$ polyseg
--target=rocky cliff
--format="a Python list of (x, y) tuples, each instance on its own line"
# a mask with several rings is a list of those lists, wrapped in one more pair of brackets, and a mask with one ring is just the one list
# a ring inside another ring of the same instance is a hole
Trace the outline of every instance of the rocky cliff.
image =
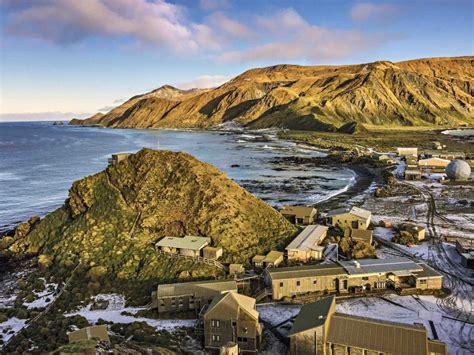
[(474, 57), (420, 59), (396, 63), (382, 61), (357, 65), (335, 66), (312, 66), (280, 65), (249, 70), (217, 88), (206, 90), (191, 90), (185, 91), (166, 86), (146, 94), (132, 98), (104, 115), (97, 115), (85, 120), (73, 120), (71, 124), (95, 124), (106, 127), (148, 128), (153, 127), (183, 128), (187, 127), (204, 128), (231, 121), (238, 122), (251, 128), (283, 127), (293, 129), (335, 131), (346, 125), (344, 129), (362, 124), (368, 126), (447, 126), (474, 125), (474, 113), (472, 104), (474, 77)]
[(193, 235), (210, 237), (214, 245), (222, 246), (225, 251), (224, 260), (247, 263), (252, 256), (282, 245), (297, 232), (277, 211), (242, 188), (214, 167), (183, 153), (144, 149), (121, 162), (110, 166), (104, 171), (75, 182), (71, 188), (65, 205), (44, 218), (28, 233), (18, 238), (8, 249), (15, 255), (37, 255), (41, 268), (70, 268), (78, 263), (90, 269), (94, 276), (111, 273), (121, 279), (146, 280), (171, 280), (181, 277), (195, 277), (210, 276), (218, 271), (213, 267), (159, 255), (152, 245), (163, 236), (176, 236)]

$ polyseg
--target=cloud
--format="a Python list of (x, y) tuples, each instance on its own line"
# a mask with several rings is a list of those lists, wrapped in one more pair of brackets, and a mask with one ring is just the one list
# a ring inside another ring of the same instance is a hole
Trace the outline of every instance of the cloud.
[(120, 104), (126, 101), (124, 100), (126, 99), (117, 99), (112, 102), (115, 104)]
[(357, 4), (352, 8), (350, 14), (353, 21), (361, 23), (370, 20), (382, 21), (383, 20), (389, 19), (398, 14), (399, 10), (397, 6), (390, 4), (375, 4), (367, 2)]
[(34, 37), (55, 43), (65, 45), (81, 41), (89, 37), (106, 36), (113, 36), (132, 39), (142, 44), (148, 44), (169, 49), (178, 52), (194, 51), (206, 44), (196, 42), (191, 25), (185, 20), (184, 9), (177, 5), (161, 0), (150, 2), (143, 0), (45, 0), (31, 3), (29, 7), (22, 8), (12, 13), (8, 18), (7, 29), (8, 33), (21, 36)]
[(91, 116), (91, 113), (78, 113), (66, 112), (55, 111), (51, 112), (39, 112), (17, 113), (0, 113), (0, 121), (4, 122), (21, 121), (52, 121), (69, 120), (73, 118), (86, 118)]
[(115, 108), (117, 106), (113, 106), (111, 105), (109, 106), (105, 106), (101, 108), (98, 109), (99, 112), (108, 112)]
[(228, 77), (221, 75), (203, 75), (195, 78), (189, 81), (176, 83), (175, 86), (181, 89), (202, 88), (210, 88), (219, 86), (228, 81)]
[(219, 12), (217, 12), (208, 17), (209, 23), (216, 28), (218, 33), (222, 33), (221, 31), (228, 35), (235, 38), (246, 39), (250, 39), (255, 38), (256, 34), (247, 26), (243, 24), (236, 20), (234, 20)]
[(368, 34), (358, 31), (336, 30), (309, 24), (294, 9), (288, 8), (267, 16), (258, 16), (256, 22), (267, 36), (264, 42), (243, 50), (223, 52), (218, 59), (223, 62), (240, 62), (274, 60), (306, 60), (310, 61), (339, 59), (358, 53), (375, 49), (391, 38), (387, 35), (382, 33), (372, 33)]

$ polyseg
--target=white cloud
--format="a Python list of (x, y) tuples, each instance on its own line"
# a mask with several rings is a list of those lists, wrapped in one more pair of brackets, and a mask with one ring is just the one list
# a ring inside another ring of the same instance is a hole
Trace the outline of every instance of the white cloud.
[(370, 20), (382, 21), (392, 17), (397, 14), (399, 10), (397, 6), (390, 4), (375, 4), (367, 2), (357, 4), (352, 8), (350, 13), (353, 20), (360, 23)]
[(195, 78), (189, 81), (183, 82), (179, 82), (173, 85), (181, 89), (202, 88), (210, 88), (219, 86), (229, 80), (229, 78), (225, 76), (221, 75), (203, 75)]
[(310, 61), (340, 59), (364, 51), (370, 51), (379, 46), (389, 39), (387, 35), (378, 33), (368, 34), (359, 31), (337, 30), (313, 25), (304, 20), (294, 9), (288, 8), (267, 16), (257, 16), (256, 24), (267, 34), (263, 42), (243, 50), (231, 51), (224, 52), (219, 56), (219, 60), (225, 62), (239, 62), (273, 60), (299, 60), (304, 59)]

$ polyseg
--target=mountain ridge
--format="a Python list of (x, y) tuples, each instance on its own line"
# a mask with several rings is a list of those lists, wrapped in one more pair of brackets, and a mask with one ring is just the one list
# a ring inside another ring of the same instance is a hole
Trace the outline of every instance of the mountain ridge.
[(377, 61), (369, 63), (337, 66), (307, 66), (284, 64), (247, 70), (217, 88), (182, 90), (166, 85), (145, 94), (136, 96), (105, 114), (84, 120), (72, 120), (70, 124), (83, 125), (96, 125), (115, 128), (210, 128), (219, 124), (234, 121), (250, 128), (268, 128), (273, 127), (310, 130), (335, 131), (348, 124), (378, 126), (390, 125), (401, 126), (461, 126), (474, 124), (474, 111), (472, 107), (474, 80), (474, 56), (415, 59), (401, 62)]

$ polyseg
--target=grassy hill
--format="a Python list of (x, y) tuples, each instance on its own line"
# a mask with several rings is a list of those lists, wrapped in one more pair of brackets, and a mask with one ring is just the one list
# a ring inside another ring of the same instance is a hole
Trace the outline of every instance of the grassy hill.
[(89, 276), (93, 278), (108, 274), (122, 280), (173, 280), (183, 277), (204, 277), (216, 275), (219, 271), (213, 267), (159, 255), (152, 244), (164, 236), (176, 236), (193, 235), (210, 237), (213, 244), (224, 247), (224, 261), (248, 263), (250, 257), (284, 244), (297, 231), (277, 211), (242, 188), (217, 169), (184, 153), (144, 149), (126, 160), (109, 167), (104, 171), (75, 182), (64, 205), (41, 220), (32, 230), (19, 236), (8, 250), (16, 256), (37, 255), (41, 267), (54, 270), (69, 269), (78, 264), (90, 269)]
[(474, 57), (420, 59), (396, 63), (381, 61), (365, 64), (338, 66), (312, 66), (280, 65), (249, 70), (217, 88), (205, 90), (180, 90), (167, 85), (144, 95), (134, 97), (122, 105), (103, 115), (97, 115), (85, 120), (72, 120), (71, 124), (95, 124), (106, 127), (137, 128), (164, 127), (183, 128), (187, 127), (206, 128), (229, 121), (235, 121), (251, 128), (279, 127), (302, 130), (335, 131), (344, 126), (343, 131), (350, 125), (360, 124), (372, 127), (391, 126), (421, 126), (425, 127), (474, 125), (474, 114), (472, 103), (474, 76)]

